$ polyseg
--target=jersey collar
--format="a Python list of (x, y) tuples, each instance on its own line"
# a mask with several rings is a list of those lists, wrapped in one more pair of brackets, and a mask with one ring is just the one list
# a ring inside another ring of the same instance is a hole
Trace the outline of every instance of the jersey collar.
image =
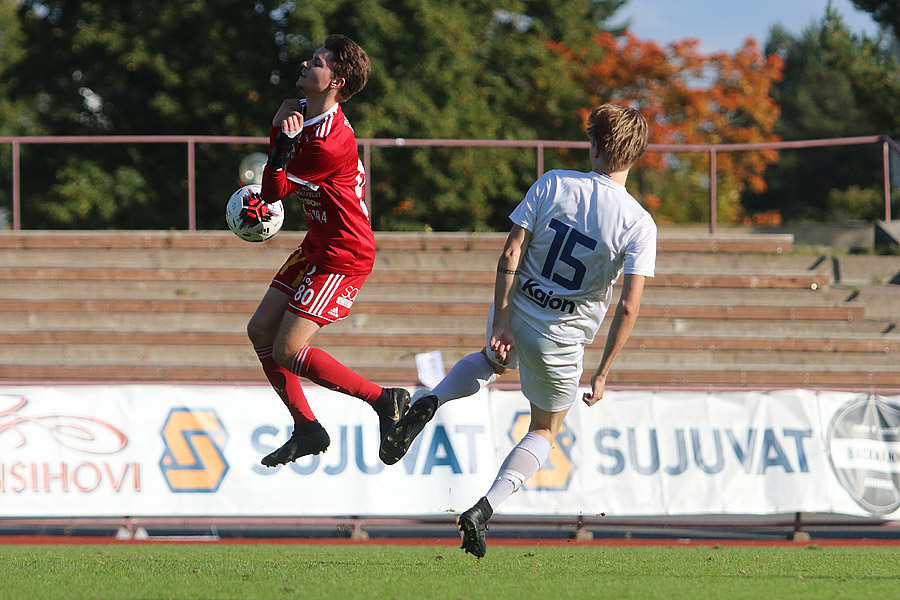
[(305, 121), (303, 127), (305, 128), (316, 124), (324, 120), (336, 112), (341, 105), (337, 102), (334, 106), (327, 111), (317, 116)]
[(601, 179), (605, 184), (610, 185), (616, 188), (626, 189), (616, 182), (612, 180), (609, 174), (605, 173), (599, 173), (595, 171), (591, 171), (591, 174), (595, 177)]

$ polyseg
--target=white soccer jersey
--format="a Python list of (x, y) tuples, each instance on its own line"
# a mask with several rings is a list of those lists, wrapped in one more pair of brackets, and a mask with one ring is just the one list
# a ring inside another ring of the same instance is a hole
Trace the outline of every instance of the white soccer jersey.
[(565, 343), (592, 342), (611, 302), (613, 285), (622, 272), (653, 277), (655, 265), (657, 228), (650, 214), (621, 186), (605, 175), (564, 170), (553, 170), (542, 176), (532, 187), (509, 217), (514, 223), (530, 231), (532, 238), (520, 265), (518, 286), (513, 297), (512, 308), (530, 325), (547, 337)]

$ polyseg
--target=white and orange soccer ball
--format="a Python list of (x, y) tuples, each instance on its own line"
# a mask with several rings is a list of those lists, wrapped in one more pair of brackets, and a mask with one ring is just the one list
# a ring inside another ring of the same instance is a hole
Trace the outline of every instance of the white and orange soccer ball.
[(260, 184), (250, 184), (242, 187), (233, 193), (226, 206), (226, 222), (233, 233), (243, 240), (250, 242), (259, 242), (267, 240), (276, 234), (282, 227), (284, 214), (281, 200), (271, 203), (263, 203), (260, 197)]

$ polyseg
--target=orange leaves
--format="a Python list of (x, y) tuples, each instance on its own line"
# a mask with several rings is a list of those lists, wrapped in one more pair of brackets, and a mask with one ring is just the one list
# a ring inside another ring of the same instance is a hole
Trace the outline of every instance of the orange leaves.
[(706, 55), (700, 52), (698, 39), (687, 39), (674, 42), (664, 47), (651, 40), (642, 40), (627, 31), (618, 38), (607, 32), (597, 33), (593, 42), (603, 50), (603, 58), (590, 64), (584, 62), (587, 52), (569, 48), (554, 42), (550, 46), (577, 64), (578, 79), (596, 102), (617, 101), (637, 105), (651, 122), (654, 143), (721, 143), (778, 140), (771, 130), (780, 112), (769, 95), (773, 84), (780, 79), (783, 63), (777, 55), (763, 56), (756, 42), (751, 37), (731, 56), (725, 53)]
[(658, 210), (661, 206), (662, 203), (660, 198), (655, 195), (651, 193), (646, 193), (643, 197), (643, 204), (648, 210), (652, 212)]
[[(779, 108), (770, 95), (773, 84), (782, 78), (783, 60), (776, 55), (765, 56), (754, 39), (748, 37), (734, 53), (703, 54), (696, 39), (685, 39), (663, 46), (652, 40), (641, 40), (626, 30), (620, 37), (604, 31), (593, 36), (594, 48), (569, 48), (554, 42), (550, 47), (572, 61), (578, 82), (585, 88), (593, 105), (608, 102), (628, 104), (640, 109), (650, 124), (651, 144), (728, 144), (778, 141), (774, 126), (779, 114)], [(763, 174), (767, 165), (777, 160), (775, 151), (719, 152), (717, 166), (724, 195), (730, 192), (737, 198), (745, 188), (758, 192), (766, 189)], [(668, 157), (651, 151), (640, 164), (659, 170), (677, 168), (686, 175), (708, 173), (708, 158), (702, 153), (676, 153)], [(601, 57), (590, 61), (598, 49)]]
[(748, 216), (743, 217), (741, 224), (747, 226), (755, 226), (778, 227), (782, 224), (782, 217), (781, 212), (777, 209), (772, 209), (767, 211)]

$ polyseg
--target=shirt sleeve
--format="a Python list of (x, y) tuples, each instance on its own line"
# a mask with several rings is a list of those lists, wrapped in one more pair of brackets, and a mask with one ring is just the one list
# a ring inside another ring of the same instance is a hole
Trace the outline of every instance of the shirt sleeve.
[(522, 227), (534, 233), (542, 198), (546, 197), (549, 184), (547, 179), (548, 175), (546, 174), (533, 184), (526, 194), (524, 198), (510, 215), (510, 219), (513, 223)]
[[(272, 203), (282, 199), (294, 192), (299, 188), (298, 184), (287, 179), (287, 174), (284, 169), (275, 171), (266, 165), (262, 176), (260, 196), (263, 201), (267, 203)], [(280, 127), (270, 127), (269, 153), (271, 154), (276, 139), (280, 131)]]
[(300, 187), (300, 185), (288, 179), (286, 171), (282, 170), (274, 171), (266, 164), (262, 177), (260, 196), (263, 201), (267, 203), (272, 203), (282, 199), (294, 192)]
[(282, 128), (270, 125), (269, 146), (269, 153), (271, 153), (275, 143), (277, 137)]
[(635, 223), (632, 228), (632, 234), (626, 245), (625, 250), (624, 273), (654, 277), (657, 240), (657, 226), (650, 216), (646, 215)]

